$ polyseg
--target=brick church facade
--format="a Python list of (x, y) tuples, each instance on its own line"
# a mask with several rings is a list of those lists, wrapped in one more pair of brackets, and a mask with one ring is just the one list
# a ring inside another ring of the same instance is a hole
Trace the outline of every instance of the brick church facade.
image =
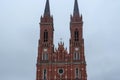
[(67, 51), (64, 47), (64, 43), (60, 42), (59, 44), (58, 42), (58, 49), (54, 49), (54, 41), (53, 43), (54, 37), (54, 33), (53, 18), (50, 13), (50, 11), (49, 0), (47, 0), (43, 16), (41, 16), (40, 23), (40, 36), (38, 48), (38, 54), (36, 68), (37, 66), (36, 76), (36, 80), (87, 80), (86, 65), (84, 50), (84, 46), (83, 31), (83, 25), (82, 16), (83, 15), (79, 14), (79, 9), (77, 0), (75, 0), (74, 6), (73, 15), (70, 16), (70, 31), (69, 50), (69, 54)]

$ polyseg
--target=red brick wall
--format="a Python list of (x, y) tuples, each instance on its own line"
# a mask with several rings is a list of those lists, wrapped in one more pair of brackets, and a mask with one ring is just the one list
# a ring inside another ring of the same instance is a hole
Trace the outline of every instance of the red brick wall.
[[(36, 76), (36, 80), (43, 80), (43, 70), (46, 69), (47, 73), (47, 80), (77, 80), (75, 76), (75, 71), (77, 67), (79, 70), (79, 75), (78, 80), (87, 80), (86, 68), (86, 64), (84, 52), (84, 45), (83, 32), (82, 28), (83, 26), (82, 17), (80, 16), (76, 17), (74, 16), (72, 17), (71, 15), (70, 28), (70, 35), (71, 33), (70, 42), (70, 49), (68, 54), (67, 50), (64, 47), (64, 43), (60, 42), (58, 45), (58, 49), (56, 49), (54, 50), (53, 38), (54, 32), (53, 22), (53, 18), (49, 16), (44, 16), (46, 17), (41, 17), (40, 28), (40, 38), (39, 42), (37, 62), (36, 66), (37, 66)], [(79, 33), (79, 41), (74, 41), (74, 33), (75, 29), (78, 29)], [(44, 34), (44, 30), (47, 30), (49, 34), (48, 41), (49, 42), (44, 42), (44, 38), (43, 40)], [(74, 60), (73, 57), (74, 52), (78, 52), (80, 56), (80, 59), (78, 60)], [(48, 60), (43, 60), (42, 57), (44, 52), (47, 52), (48, 54)], [(64, 71), (62, 75), (59, 74), (58, 71), (61, 67)], [(77, 51), (74, 49), (76, 48), (80, 49)], [(46, 51), (43, 49), (47, 49)]]

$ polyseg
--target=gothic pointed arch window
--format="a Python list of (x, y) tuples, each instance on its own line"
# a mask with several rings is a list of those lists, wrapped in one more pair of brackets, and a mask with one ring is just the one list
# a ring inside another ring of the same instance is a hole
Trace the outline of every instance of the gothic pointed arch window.
[(77, 80), (81, 79), (81, 73), (79, 69), (80, 68), (75, 68), (75, 79)]
[(77, 79), (79, 76), (79, 69), (77, 67), (75, 70), (75, 75)]
[(80, 60), (80, 56), (78, 52), (74, 52), (74, 60)]
[(48, 31), (46, 29), (44, 32), (44, 42), (47, 42), (48, 40)]
[(74, 34), (74, 39), (75, 41), (79, 41), (79, 33), (78, 29), (75, 29)]
[(47, 53), (43, 53), (42, 58), (44, 60), (48, 60), (48, 54)]
[(43, 71), (43, 80), (47, 80), (47, 70), (45, 68)]

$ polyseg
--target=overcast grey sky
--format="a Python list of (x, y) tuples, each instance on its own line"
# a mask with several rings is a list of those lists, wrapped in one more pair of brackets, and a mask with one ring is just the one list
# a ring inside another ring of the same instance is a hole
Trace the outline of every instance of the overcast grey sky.
[[(40, 16), (43, 15), (46, 0), (0, 0), (0, 80), (35, 80), (36, 78), (36, 61), (38, 45), (39, 33), (39, 28)], [(84, 26), (84, 30), (85, 48), (85, 52), (87, 64), (87, 68), (88, 80), (120, 80), (120, 0), (78, 0), (79, 4), (80, 14), (81, 12), (83, 16)], [(70, 36), (69, 29), (70, 15), (71, 13), (72, 15), (73, 11), (74, 0), (50, 0), (50, 4), (51, 12), (54, 18), (54, 26), (55, 30), (54, 39), (56, 48), (57, 47), (57, 43), (61, 40), (59, 39), (62, 38), (65, 44), (65, 48), (69, 46), (69, 34)]]

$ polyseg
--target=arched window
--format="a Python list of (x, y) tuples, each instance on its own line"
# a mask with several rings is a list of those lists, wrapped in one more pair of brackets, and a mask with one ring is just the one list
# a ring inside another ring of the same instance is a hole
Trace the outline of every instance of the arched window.
[(80, 68), (75, 68), (75, 79), (77, 80), (81, 79), (81, 73), (79, 69)]
[(74, 55), (74, 60), (79, 60), (80, 58), (80, 56), (78, 52), (75, 52)]
[(80, 58), (80, 56), (78, 52), (77, 54), (77, 60), (81, 59)]
[(47, 80), (47, 70), (45, 68), (43, 71), (43, 80)]
[(48, 40), (48, 31), (46, 29), (44, 32), (44, 42), (47, 42)]
[(43, 53), (43, 55), (42, 59), (44, 60), (48, 60), (48, 54), (47, 53)]
[(76, 56), (77, 56), (75, 52), (74, 54), (74, 60), (76, 60)]
[(76, 68), (75, 73), (76, 78), (79, 78), (79, 70), (80, 69)]
[(79, 31), (76, 29), (74, 33), (74, 39), (75, 41), (79, 41)]

